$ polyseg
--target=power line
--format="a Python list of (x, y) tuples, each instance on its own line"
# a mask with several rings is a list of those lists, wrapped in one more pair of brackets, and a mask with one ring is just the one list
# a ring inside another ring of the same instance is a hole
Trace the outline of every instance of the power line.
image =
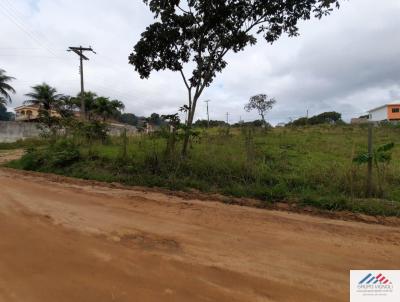
[[(30, 24), (28, 24), (25, 22), (26, 16), (23, 14), (22, 14), (20, 10), (14, 6), (11, 0), (2, 0), (8, 3), (9, 8), (23, 25), (28, 25), (28, 31), (30, 27)], [(51, 44), (44, 33), (43, 33), (39, 31), (35, 30), (30, 32), (41, 41), (44, 42), (46, 49), (47, 47), (50, 51), (54, 52), (54, 48), (50, 47), (49, 44)]]
[(2, 8), (1, 12), (13, 23), (22, 31), (32, 40), (44, 49), (54, 56), (55, 56), (55, 54), (52, 49), (43, 43), (40, 38), (31, 31), (24, 26), (24, 21), (18, 16), (19, 14), (17, 11), (10, 2), (7, 1), (8, 6), (7, 7), (5, 3), (0, 3), (0, 8)]

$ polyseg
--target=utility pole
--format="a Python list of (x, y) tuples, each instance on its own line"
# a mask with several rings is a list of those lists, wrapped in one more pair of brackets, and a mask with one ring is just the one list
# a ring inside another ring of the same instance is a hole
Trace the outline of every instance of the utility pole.
[(79, 47), (71, 47), (66, 51), (71, 51), (75, 53), (79, 56), (80, 60), (80, 72), (81, 92), (81, 119), (85, 119), (86, 114), (85, 113), (84, 92), (84, 84), (83, 65), (83, 60), (88, 60), (90, 59), (83, 54), (85, 51), (89, 51), (94, 53), (95, 55), (96, 53), (91, 47), (87, 48), (81, 46)]
[(226, 121), (229, 126), (229, 112), (227, 112), (226, 115)]
[(210, 100), (206, 100), (205, 102), (207, 106), (207, 119), (208, 125), (207, 123), (208, 127), (207, 125), (208, 129), (210, 126), (209, 109), (209, 104)]
[(372, 175), (373, 155), (373, 124), (371, 121), (368, 126), (368, 160), (367, 179), (367, 190), (366, 194), (368, 198), (370, 198), (372, 194)]

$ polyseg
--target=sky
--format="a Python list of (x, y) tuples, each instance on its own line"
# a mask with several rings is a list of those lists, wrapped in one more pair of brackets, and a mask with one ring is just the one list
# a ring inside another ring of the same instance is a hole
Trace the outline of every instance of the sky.
[[(277, 104), (267, 115), (268, 122), (275, 124), (306, 116), (308, 110), (310, 116), (326, 111), (336, 111), (342, 113), (345, 120), (362, 115), (368, 110), (400, 99), (400, 0), (344, 0), (340, 9), (321, 20), (313, 20), (300, 23), (300, 36), (293, 38), (283, 37), (273, 45), (268, 44), (260, 37), (257, 44), (239, 53), (229, 53), (226, 58), (228, 66), (205, 91), (198, 106), (195, 119), (206, 119), (206, 100), (210, 100), (210, 119), (225, 120), (229, 112), (229, 122), (250, 121), (258, 118), (256, 111), (249, 113), (242, 108), (253, 94), (265, 93), (277, 100)], [(75, 95), (80, 91), (79, 61), (77, 55), (66, 51), (69, 46), (91, 46), (98, 54), (88, 54), (90, 61), (84, 61), (85, 89), (124, 102), (126, 106), (125, 112), (131, 112), (141, 116), (148, 116), (154, 112), (165, 114), (175, 113), (187, 101), (187, 93), (179, 73), (163, 71), (153, 73), (149, 79), (141, 80), (133, 66), (128, 64), (128, 57), (141, 34), (154, 20), (147, 6), (139, 0), (0, 0), (0, 68), (17, 79), (11, 84), (17, 90), (9, 109), (22, 104), (31, 86), (45, 82), (57, 88), (59, 93)]]

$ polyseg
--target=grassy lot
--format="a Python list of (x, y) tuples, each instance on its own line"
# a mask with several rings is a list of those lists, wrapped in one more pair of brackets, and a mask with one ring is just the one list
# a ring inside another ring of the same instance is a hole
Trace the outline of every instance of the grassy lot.
[(10, 166), (17, 168), (57, 173), (75, 177), (136, 185), (165, 187), (170, 189), (185, 190), (192, 188), (207, 192), (214, 192), (239, 197), (248, 197), (260, 199), (268, 203), (280, 201), (293, 202), (303, 206), (310, 205), (329, 210), (348, 210), (377, 215), (400, 216), (400, 128), (386, 126), (374, 129), (374, 145), (378, 147), (391, 142), (395, 143), (390, 163), (374, 165), (373, 198), (365, 199), (366, 165), (353, 164), (353, 158), (367, 150), (367, 128), (348, 126), (321, 126), (300, 128), (281, 128), (268, 131), (232, 128), (229, 132), (225, 129), (202, 130), (200, 136), (192, 142), (189, 158), (182, 160), (179, 155), (179, 144), (173, 154), (166, 152), (166, 139), (158, 135), (129, 138), (126, 142), (126, 153), (123, 138), (116, 138), (106, 143), (78, 144), (72, 140), (62, 139), (50, 146), (31, 149), (20, 161), (12, 162)]
[(0, 143), (0, 150), (4, 150), (21, 149), (26, 149), (35, 147), (43, 145), (47, 144), (46, 143), (46, 142), (40, 139), (27, 139), (25, 140), (19, 140), (15, 142), (11, 143)]

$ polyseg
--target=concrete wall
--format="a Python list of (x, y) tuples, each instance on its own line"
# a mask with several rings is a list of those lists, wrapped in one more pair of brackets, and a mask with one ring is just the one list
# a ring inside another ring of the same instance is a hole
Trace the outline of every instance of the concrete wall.
[(18, 140), (23, 139), (38, 137), (40, 133), (40, 131), (37, 127), (36, 123), (17, 122), (13, 121), (0, 121), (0, 142), (14, 142)]
[(372, 111), (370, 111), (370, 120), (373, 121), (380, 121), (387, 120), (388, 118), (387, 110), (387, 106), (383, 106), (385, 107), (382, 107)]
[[(5, 142), (14, 142), (23, 139), (39, 137), (41, 131), (38, 128), (38, 123), (26, 122), (4, 121), (0, 121), (0, 143)], [(132, 136), (137, 134), (138, 132), (136, 127), (128, 125), (109, 125), (109, 135), (114, 136), (120, 136), (124, 131), (125, 128), (128, 136)]]
[(125, 130), (123, 129), (126, 129), (127, 136), (133, 136), (138, 134), (138, 131), (136, 127), (130, 125), (124, 124), (125, 125), (117, 124), (112, 124), (108, 126), (109, 131), (108, 134), (112, 136), (119, 136), (123, 134)]

